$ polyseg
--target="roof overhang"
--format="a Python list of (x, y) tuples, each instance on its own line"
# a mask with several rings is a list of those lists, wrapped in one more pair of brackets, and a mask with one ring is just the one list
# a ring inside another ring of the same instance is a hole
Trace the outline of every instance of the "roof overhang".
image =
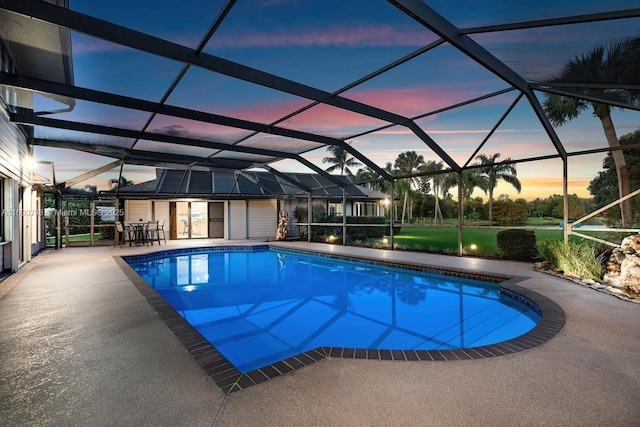
[[(65, 28), (46, 22), (0, 9), (0, 37), (4, 41), (16, 64), (18, 74), (34, 78), (44, 79), (63, 84), (73, 85), (74, 81), (72, 61), (72, 52), (70, 31)], [(42, 92), (41, 94), (64, 104), (70, 109), (75, 106), (75, 99), (64, 96)], [(70, 0), (45, 0), (48, 2), (68, 9)], [(31, 109), (33, 105), (19, 105), (22, 107)]]

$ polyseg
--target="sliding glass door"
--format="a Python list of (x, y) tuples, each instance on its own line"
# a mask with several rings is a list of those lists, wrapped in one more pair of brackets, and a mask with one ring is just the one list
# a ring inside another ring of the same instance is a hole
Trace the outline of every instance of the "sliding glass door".
[(176, 202), (176, 239), (204, 238), (208, 238), (208, 211), (207, 202)]

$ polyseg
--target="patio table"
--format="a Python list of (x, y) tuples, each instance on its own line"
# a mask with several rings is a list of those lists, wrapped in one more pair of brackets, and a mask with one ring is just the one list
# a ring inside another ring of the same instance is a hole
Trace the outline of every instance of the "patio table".
[(139, 222), (133, 222), (125, 224), (131, 231), (132, 243), (136, 245), (149, 244), (148, 231), (148, 224), (145, 222), (137, 223)]

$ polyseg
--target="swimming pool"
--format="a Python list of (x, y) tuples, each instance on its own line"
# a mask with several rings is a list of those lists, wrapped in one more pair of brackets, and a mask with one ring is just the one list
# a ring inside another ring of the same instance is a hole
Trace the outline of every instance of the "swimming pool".
[(264, 246), (172, 252), (126, 257), (127, 263), (178, 313), (242, 373), (251, 372), (316, 348), (361, 349), (383, 353), (438, 350), (440, 354), (447, 350), (482, 348), (516, 338), (532, 330), (541, 321), (540, 308), (529, 300), (507, 292), (496, 283), (361, 261), (339, 259), (302, 252), (275, 249)]

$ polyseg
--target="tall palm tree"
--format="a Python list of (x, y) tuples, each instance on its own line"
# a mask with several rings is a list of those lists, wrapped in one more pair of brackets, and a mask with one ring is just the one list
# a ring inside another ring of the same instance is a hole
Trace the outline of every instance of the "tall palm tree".
[[(403, 175), (408, 175), (419, 172), (421, 166), (424, 165), (424, 159), (422, 155), (418, 155), (415, 151), (407, 151), (399, 154), (395, 161), (394, 166), (398, 174)], [(404, 202), (403, 215), (401, 221), (403, 224), (405, 216), (405, 211), (407, 214), (407, 220), (412, 219), (412, 202), (411, 189), (414, 184), (414, 178), (408, 176), (405, 180), (407, 184), (404, 190)]]
[[(405, 218), (405, 214), (407, 214), (409, 204), (409, 200), (413, 200), (410, 193), (411, 191), (409, 182), (405, 179), (399, 179), (394, 182), (394, 192), (396, 197), (404, 200), (401, 220), (401, 224), (404, 224)], [(397, 219), (397, 205), (395, 211)], [(409, 220), (410, 216), (406, 215)]]
[(473, 192), (478, 188), (487, 194), (488, 190), (488, 176), (481, 171), (477, 169), (467, 169), (462, 172), (462, 177), (463, 197), (465, 201), (471, 198)]
[(326, 151), (330, 152), (332, 156), (325, 157), (322, 159), (322, 163), (328, 163), (333, 165), (324, 170), (330, 173), (339, 170), (341, 175), (345, 175), (345, 172), (350, 177), (354, 176), (349, 167), (356, 168), (363, 165), (353, 157), (349, 157), (349, 152), (341, 146), (331, 145), (326, 148)]
[[(615, 42), (607, 46), (600, 46), (587, 53), (570, 60), (565, 66), (559, 76), (553, 78), (552, 82), (567, 83), (567, 87), (571, 87), (572, 83), (591, 84), (614, 84), (623, 83), (630, 84), (637, 83), (640, 57), (640, 42), (635, 38)], [(611, 115), (612, 105), (554, 94), (547, 94), (544, 104), (544, 108), (552, 124), (556, 126), (562, 125), (577, 117), (585, 110), (590, 108), (595, 116), (600, 120), (609, 146), (615, 163), (620, 197), (630, 194), (629, 174), (623, 154), (618, 148), (620, 146)], [(585, 95), (626, 103), (631, 103), (638, 100), (638, 91), (619, 89), (585, 87), (572, 89), (576, 96)], [(621, 203), (622, 226), (627, 229), (632, 223), (632, 209), (630, 199)]]
[(521, 190), (521, 183), (517, 177), (517, 172), (515, 166), (508, 163), (512, 160), (509, 158), (505, 159), (504, 162), (496, 163), (496, 160), (500, 157), (500, 153), (496, 153), (488, 157), (483, 154), (476, 156), (476, 158), (483, 167), (479, 171), (484, 175), (485, 179), (486, 191), (488, 192), (489, 204), (489, 226), (493, 225), (493, 192), (497, 185), (499, 180), (505, 181), (512, 185), (519, 193)]
[[(434, 217), (433, 221), (434, 225), (444, 222), (442, 213), (439, 201), (440, 195), (445, 193), (449, 188), (445, 188), (446, 178), (445, 174), (435, 174), (430, 177), (435, 200), (434, 213)], [(421, 169), (422, 172), (432, 173), (441, 171), (443, 168), (443, 161), (437, 162), (430, 159)]]
[[(637, 82), (637, 79), (640, 74), (640, 36), (636, 36), (628, 39), (628, 49), (625, 56), (627, 63), (624, 67), (624, 74), (622, 78), (623, 81), (633, 82)], [(637, 90), (630, 89), (629, 92), (631, 101), (637, 103), (640, 99), (640, 90), (636, 89)]]

